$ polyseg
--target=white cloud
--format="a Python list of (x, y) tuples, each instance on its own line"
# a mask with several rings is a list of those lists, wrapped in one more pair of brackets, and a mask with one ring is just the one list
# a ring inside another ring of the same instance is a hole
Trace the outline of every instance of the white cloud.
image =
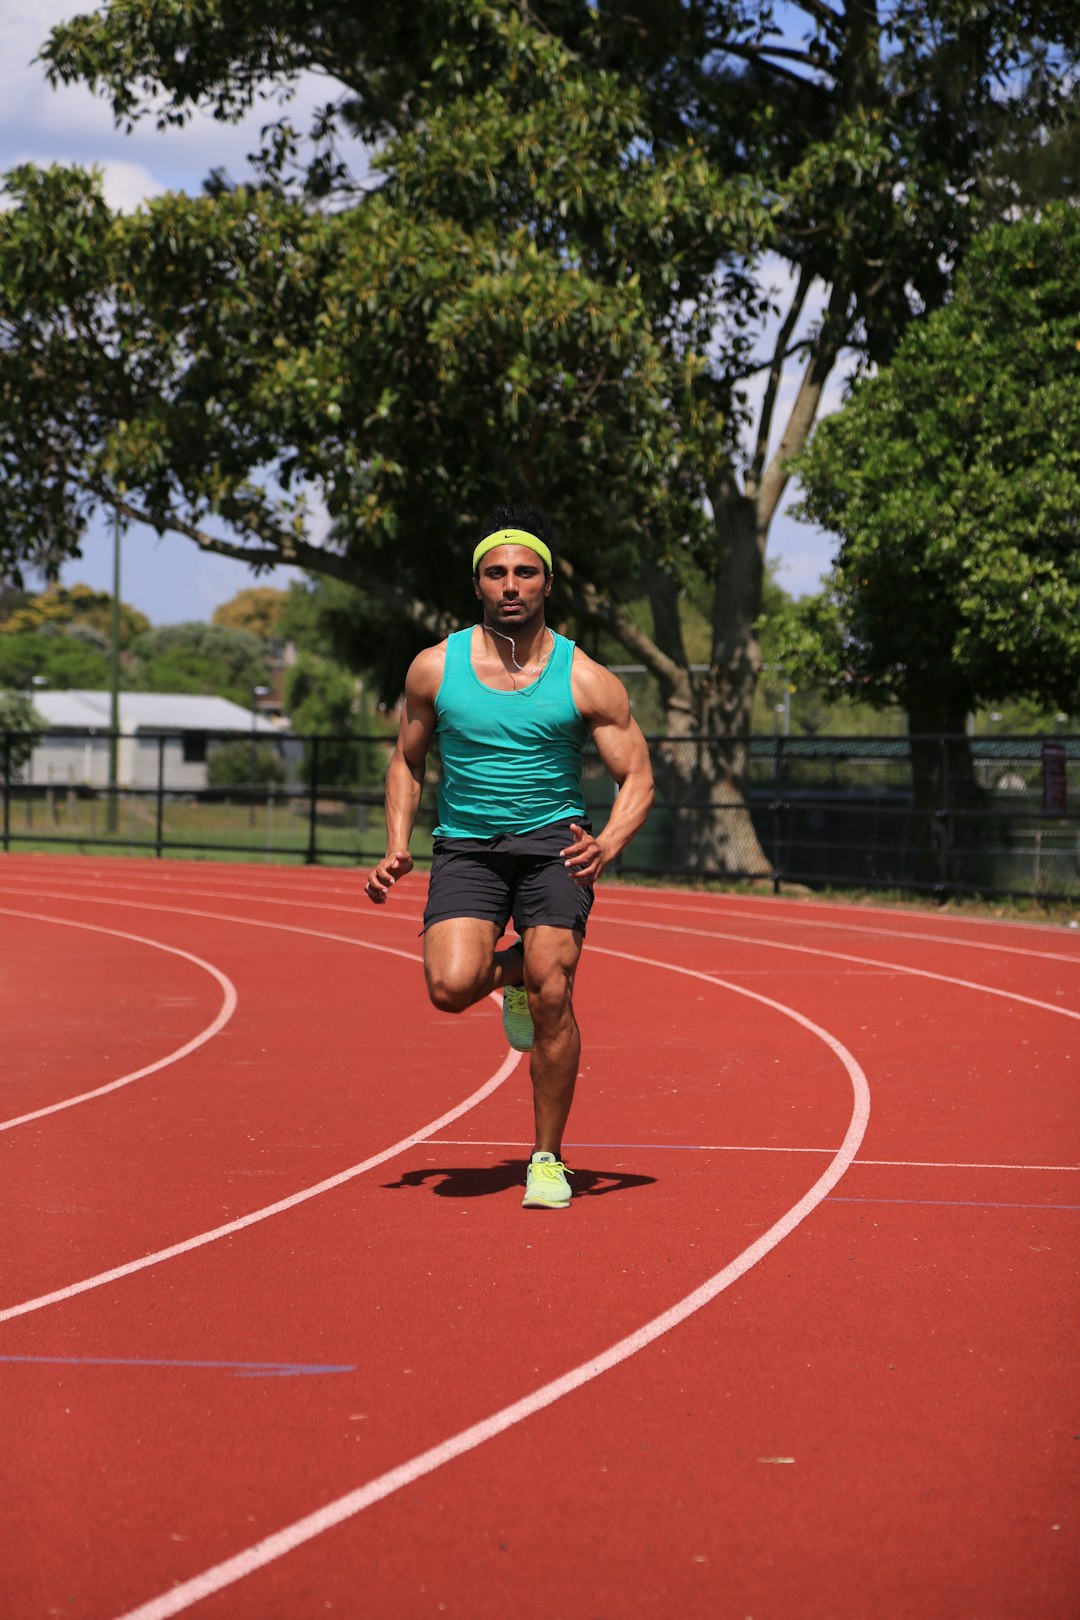
[[(103, 195), (108, 206), (116, 212), (131, 212), (144, 202), (168, 189), (164, 182), (155, 176), (143, 165), (121, 160), (108, 160), (87, 166), (97, 168), (101, 174)], [(4, 157), (3, 169), (27, 163), (43, 167), (57, 161), (53, 156), (37, 151), (23, 151)]]
[[(129, 135), (114, 125), (109, 101), (80, 84), (51, 88), (42, 63), (35, 60), (53, 26), (92, 7), (73, 0), (41, 0), (32, 7), (23, 0), (0, 15), (0, 173), (34, 153), (36, 161), (101, 166), (126, 207), (169, 189), (197, 192), (213, 167), (225, 167), (235, 180), (248, 173), (247, 154), (258, 147), (260, 128), (282, 114), (277, 98), (257, 103), (237, 124), (221, 123), (205, 113), (196, 113), (184, 127), (158, 131), (151, 117), (139, 121)], [(299, 80), (286, 113), (301, 131), (307, 128), (314, 109), (333, 97), (334, 85), (326, 78), (309, 73)], [(356, 164), (363, 169), (363, 159), (358, 147)]]
[(143, 202), (167, 189), (142, 165), (113, 160), (103, 165), (103, 190), (106, 202), (116, 212), (131, 212)]

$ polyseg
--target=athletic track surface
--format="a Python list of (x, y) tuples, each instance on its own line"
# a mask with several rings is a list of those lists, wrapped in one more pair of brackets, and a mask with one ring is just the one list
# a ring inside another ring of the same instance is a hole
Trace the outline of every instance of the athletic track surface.
[(1080, 1610), (1076, 1289), (1080, 1200), (1080, 936), (1061, 929), (793, 901), (606, 887), (599, 897), (577, 986), (585, 1058), (565, 1157), (576, 1173), (569, 1212), (522, 1212), (524, 1144), (531, 1132), (526, 1062), (507, 1050), (493, 999), (452, 1020), (428, 1007), (419, 968), (423, 876), (404, 881), (384, 909), (366, 904), (356, 872), (14, 856), (0, 858), (3, 1044), (0, 1138), (3, 1619), (154, 1620), (191, 1611), (197, 1620), (421, 1620), (1071, 1620)]

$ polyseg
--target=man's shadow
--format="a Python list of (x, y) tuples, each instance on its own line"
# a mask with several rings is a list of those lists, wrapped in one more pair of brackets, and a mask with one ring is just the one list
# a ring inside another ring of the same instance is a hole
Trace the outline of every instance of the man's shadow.
[[(405, 1172), (397, 1181), (382, 1184), (388, 1190), (428, 1188), (435, 1196), (455, 1198), (472, 1198), (499, 1194), (524, 1187), (527, 1164), (526, 1159), (508, 1159), (500, 1163), (483, 1166), (433, 1166)], [(596, 1196), (625, 1191), (655, 1183), (655, 1177), (617, 1172), (604, 1172), (573, 1168), (571, 1182), (574, 1198)]]

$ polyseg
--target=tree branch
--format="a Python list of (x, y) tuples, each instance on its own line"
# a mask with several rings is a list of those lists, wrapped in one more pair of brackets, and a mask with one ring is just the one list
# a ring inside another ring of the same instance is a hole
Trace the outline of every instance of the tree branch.
[(820, 334), (805, 371), (779, 447), (763, 475), (756, 499), (758, 534), (767, 530), (790, 476), (789, 462), (805, 445), (818, 411), (824, 387), (847, 334), (847, 315), (849, 292), (846, 285), (834, 284)]
[(755, 495), (760, 482), (766, 461), (769, 440), (778, 392), (792, 335), (802, 313), (814, 276), (806, 267), (802, 267), (796, 289), (787, 313), (778, 333), (769, 370), (768, 380), (762, 404), (754, 453), (746, 481), (747, 494)]
[(667, 656), (621, 607), (604, 597), (592, 582), (579, 577), (575, 569), (563, 556), (556, 565), (567, 596), (574, 611), (609, 631), (666, 689), (671, 690), (685, 682), (687, 672), (677, 661)]
[(255, 570), (284, 565), (295, 566), (311, 572), (333, 577), (379, 600), (408, 623), (440, 640), (461, 624), (453, 615), (437, 612), (405, 588), (365, 573), (347, 554), (331, 552), (283, 531), (278, 544), (265, 544), (257, 549), (210, 534), (173, 513), (152, 515), (113, 493), (95, 487), (90, 491), (129, 520), (163, 532), (174, 532), (190, 540), (203, 551), (241, 561)]
[(719, 49), (725, 53), (756, 64), (787, 83), (822, 94), (828, 93), (824, 86), (811, 79), (794, 72), (770, 58), (774, 55), (782, 55), (793, 58), (813, 67), (819, 66), (802, 53), (779, 50), (770, 52), (768, 47), (760, 48), (739, 45), (729, 40), (719, 42)]
[(794, 0), (796, 8), (808, 14), (821, 24), (825, 32), (837, 40), (843, 36), (843, 18), (820, 0)]

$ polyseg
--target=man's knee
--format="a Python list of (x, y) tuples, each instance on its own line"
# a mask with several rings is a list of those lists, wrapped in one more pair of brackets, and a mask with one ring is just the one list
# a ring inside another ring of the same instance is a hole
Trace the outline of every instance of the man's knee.
[(449, 1013), (461, 1013), (476, 1001), (482, 993), (471, 980), (466, 982), (443, 973), (428, 972), (427, 984), (430, 1001), (438, 1010)]
[(552, 965), (538, 975), (527, 975), (526, 982), (530, 1009), (534, 1023), (539, 1026), (556, 1026), (569, 1016), (572, 1010), (572, 995), (573, 975), (564, 971), (559, 965)]
[(424, 961), (425, 975), (430, 1000), (437, 1009), (449, 1013), (461, 1013), (490, 990), (493, 973), (493, 952), (497, 934), (495, 925), (479, 919), (451, 919), (431, 924), (425, 935)]

